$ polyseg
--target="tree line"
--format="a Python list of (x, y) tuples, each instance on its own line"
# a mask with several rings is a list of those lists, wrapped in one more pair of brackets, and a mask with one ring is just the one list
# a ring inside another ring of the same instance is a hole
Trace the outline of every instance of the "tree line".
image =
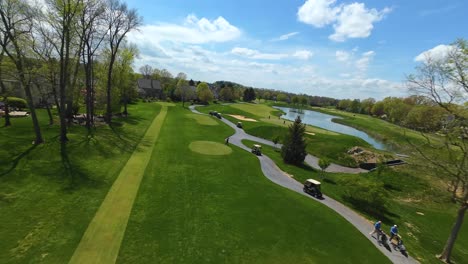
[[(45, 0), (45, 6), (32, 5), (30, 1), (22, 0), (0, 0), (0, 45), (2, 49), (0, 56), (0, 91), (4, 102), (8, 102), (7, 98), (11, 96), (13, 88), (4, 81), (9, 79), (15, 80), (17, 85), (23, 90), (29, 107), (35, 134), (34, 144), (42, 143), (43, 139), (36, 112), (33, 92), (37, 91), (49, 113), (51, 105), (55, 105), (58, 113), (60, 126), (60, 140), (63, 144), (68, 141), (67, 128), (80, 106), (84, 105), (86, 112), (86, 125), (90, 134), (94, 123), (94, 117), (97, 110), (102, 110), (107, 123), (111, 123), (113, 113), (120, 112), (120, 107), (127, 104), (134, 94), (132, 81), (133, 73), (131, 66), (138, 53), (137, 49), (126, 42), (127, 33), (138, 28), (142, 20), (135, 9), (131, 9), (122, 0)], [(8, 117), (8, 105), (6, 105), (6, 114)], [(52, 123), (53, 118), (49, 116)]]

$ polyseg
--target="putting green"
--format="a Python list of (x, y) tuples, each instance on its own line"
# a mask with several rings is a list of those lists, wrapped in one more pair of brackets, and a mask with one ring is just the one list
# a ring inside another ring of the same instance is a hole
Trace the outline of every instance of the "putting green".
[(186, 116), (195, 120), (198, 124), (212, 126), (218, 125), (218, 123), (212, 118), (211, 117), (198, 114), (187, 114)]
[(160, 112), (146, 132), (143, 138), (113, 184), (84, 234), (69, 263), (115, 263), (126, 228), (133, 204), (146, 168), (150, 159), (154, 146), (158, 138), (163, 123), (167, 113), (167, 106), (163, 105)]
[(217, 142), (207, 141), (194, 141), (190, 143), (189, 148), (194, 152), (206, 155), (228, 155), (232, 153), (232, 149), (229, 147), (223, 144)]

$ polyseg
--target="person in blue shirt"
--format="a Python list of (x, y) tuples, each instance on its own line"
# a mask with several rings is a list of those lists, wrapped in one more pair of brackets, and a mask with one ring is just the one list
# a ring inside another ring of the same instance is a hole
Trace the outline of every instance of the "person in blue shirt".
[(391, 233), (390, 240), (390, 241), (395, 237), (399, 238), (398, 237), (398, 230), (397, 225), (393, 225), (390, 229), (390, 235)]
[(381, 222), (380, 220), (378, 221), (374, 224), (374, 229), (370, 234), (371, 236), (376, 233), (377, 233), (377, 239), (379, 239), (378, 237), (381, 233), (382, 232), (381, 229)]

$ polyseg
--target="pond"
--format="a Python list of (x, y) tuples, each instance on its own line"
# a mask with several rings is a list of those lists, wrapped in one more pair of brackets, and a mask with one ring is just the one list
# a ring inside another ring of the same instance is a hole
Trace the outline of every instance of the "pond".
[(301, 113), (298, 113), (295, 109), (283, 107), (275, 107), (276, 109), (280, 109), (287, 114), (280, 116), (283, 118), (289, 120), (294, 121), (299, 114), (303, 123), (311, 125), (332, 131), (344, 134), (355, 136), (360, 138), (364, 140), (370, 144), (376, 149), (385, 150), (386, 148), (384, 144), (371, 137), (367, 134), (351, 127), (336, 123), (332, 122), (332, 119), (337, 118), (341, 118), (336, 116), (325, 114), (319, 112), (307, 110), (301, 110)]

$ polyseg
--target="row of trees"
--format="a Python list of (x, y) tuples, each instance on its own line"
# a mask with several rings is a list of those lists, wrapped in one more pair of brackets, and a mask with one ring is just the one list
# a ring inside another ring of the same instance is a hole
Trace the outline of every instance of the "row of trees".
[[(35, 133), (35, 144), (41, 144), (43, 140), (36, 113), (33, 92), (34, 86), (47, 101), (53, 100), (57, 108), (60, 122), (60, 142), (67, 142), (67, 127), (78, 107), (80, 95), (82, 95), (86, 110), (86, 125), (90, 130), (94, 123), (95, 108), (97, 104), (105, 108), (105, 120), (110, 124), (114, 107), (119, 107), (122, 101), (126, 104), (134, 86), (131, 82), (132, 72), (131, 65), (137, 53), (136, 48), (129, 46), (125, 40), (128, 33), (140, 26), (141, 20), (135, 9), (129, 9), (125, 3), (118, 0), (47, 0), (44, 6), (33, 6), (27, 0), (0, 0), (0, 45), (2, 49), (0, 56), (0, 82), (2, 95), (7, 98), (11, 92), (4, 83), (5, 79), (15, 79), (24, 91), (30, 110)], [(101, 91), (104, 99), (97, 98)]]
[[(391, 97), (387, 97), (380, 101), (370, 98), (360, 101), (359, 99), (351, 100), (348, 99), (342, 100), (338, 103), (337, 109), (354, 113), (366, 114), (378, 117), (383, 118), (393, 123), (416, 130), (426, 132), (434, 132), (443, 128), (450, 119), (450, 113), (448, 112), (442, 107), (426, 96), (420, 95), (413, 95), (405, 98)], [(464, 106), (459, 105), (455, 107), (459, 107), (462, 108)]]

